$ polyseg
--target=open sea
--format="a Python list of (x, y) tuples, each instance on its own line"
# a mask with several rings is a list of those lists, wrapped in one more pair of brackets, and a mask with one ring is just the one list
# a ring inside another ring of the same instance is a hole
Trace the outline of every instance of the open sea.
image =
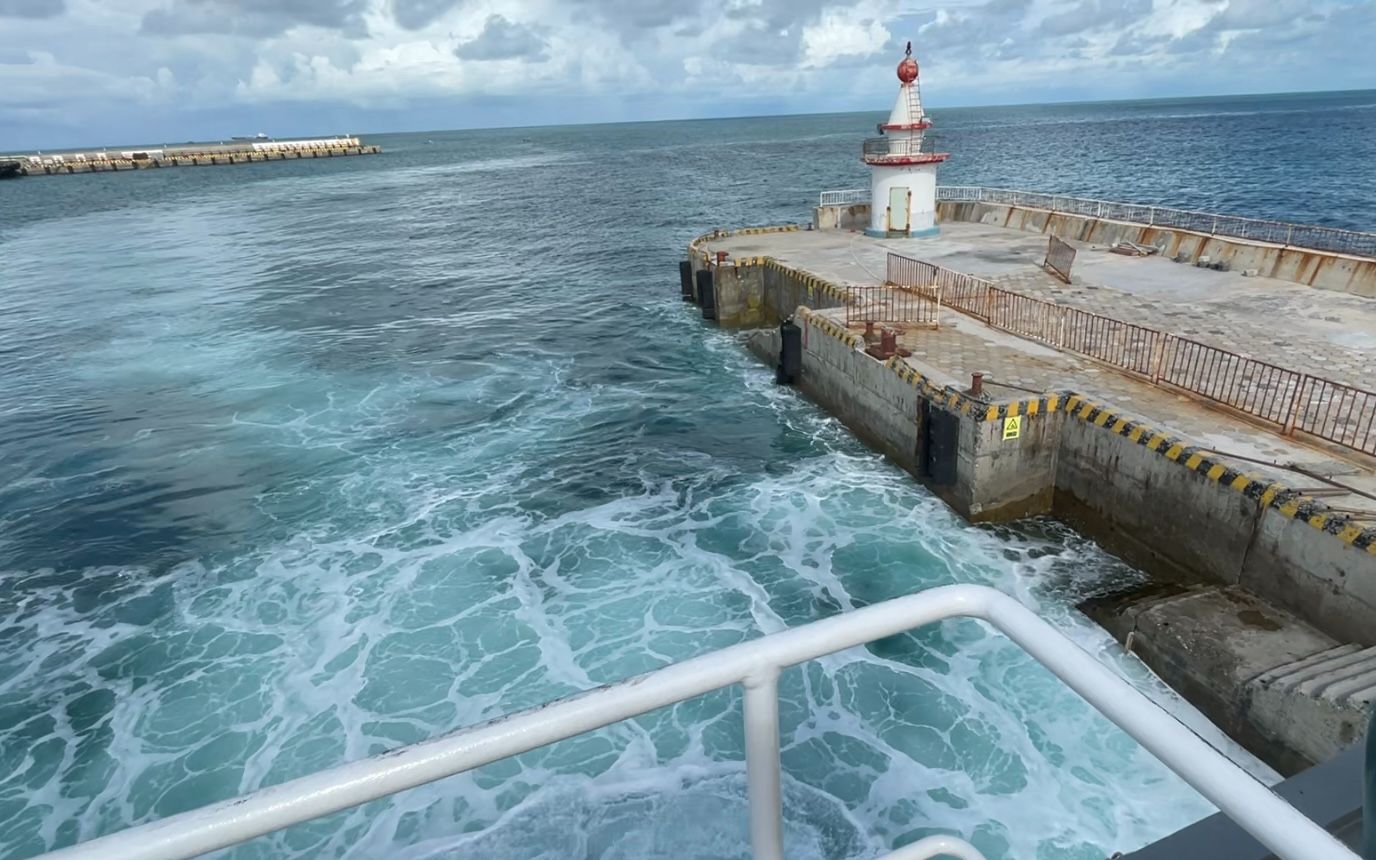
[[(1073, 608), (1075, 601), (1139, 575), (1051, 520), (973, 528), (792, 390), (679, 300), (676, 267), (690, 238), (708, 229), (806, 220), (819, 190), (867, 186), (858, 151), (880, 113), (369, 136), (385, 153), (357, 158), (0, 182), (0, 859), (13, 860), (248, 791), (840, 611), (947, 582), (988, 583), (1014, 594), (1205, 733), (1210, 729)], [(973, 622), (952, 622), (787, 671), (781, 683), (788, 856), (865, 859), (931, 832), (958, 832), (993, 858), (1099, 858), (1142, 845), (1212, 811), (1209, 805), (1004, 639)], [(739, 691), (732, 689), (226, 851), (235, 858), (736, 858), (748, 856)], [(935, 111), (947, 183), (1009, 186), (1373, 230), (1376, 220), (1376, 92)], [(1254, 773), (1275, 775), (1229, 746)]]

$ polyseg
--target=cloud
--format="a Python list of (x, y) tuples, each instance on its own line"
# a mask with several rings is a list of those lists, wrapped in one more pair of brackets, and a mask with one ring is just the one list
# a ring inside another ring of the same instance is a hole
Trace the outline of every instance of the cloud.
[(846, 9), (829, 9), (821, 14), (818, 21), (803, 28), (802, 43), (805, 64), (812, 68), (822, 68), (844, 62), (873, 56), (889, 42), (891, 35), (878, 17), (865, 11), (862, 5)]
[[(0, 0), (0, 73), (11, 91), (0, 97), (0, 127), (17, 130), (8, 143), (84, 126), (97, 139), (141, 134), (149, 122), (164, 122), (177, 138), (212, 132), (267, 116), (285, 117), (284, 125), (362, 128), (373, 115), (379, 128), (499, 123), (538, 115), (552, 122), (752, 112), (882, 109), (892, 100), (892, 70), (906, 40), (913, 39), (930, 105), (994, 103), (1376, 86), (1376, 68), (1368, 62), (1369, 34), (1376, 31), (1376, 2), (1352, 0), (914, 0), (900, 5), (885, 0)], [(527, 62), (520, 75), (492, 74), (493, 62)]]
[(148, 103), (156, 100), (159, 89), (170, 85), (170, 74), (163, 69), (155, 70), (152, 75), (130, 78), (62, 63), (52, 53), (44, 51), (30, 51), (28, 63), (0, 63), (0, 80), (7, 82), (0, 89), (0, 108), (17, 109), (51, 106), (53, 91), (68, 92), (82, 101), (131, 100), (137, 103)]
[(1151, 13), (1153, 8), (1153, 0), (1084, 0), (1066, 12), (1050, 15), (1043, 19), (1039, 27), (1041, 33), (1053, 35), (1071, 35), (1108, 27), (1119, 28), (1140, 20)]
[[(668, 27), (678, 22), (699, 18), (703, 10), (708, 4), (701, 0), (575, 0), (577, 8), (586, 10), (602, 21), (623, 32), (636, 32)], [(726, 14), (730, 14), (730, 6)]]
[(311, 26), (330, 29), (349, 29), (358, 32), (368, 0), (172, 0), (171, 5), (149, 11), (142, 19), (141, 33), (166, 36), (194, 34), (231, 35), (259, 38), (277, 35), (297, 26)]
[(481, 32), (476, 38), (460, 43), (452, 52), (460, 59), (481, 61), (515, 59), (519, 58), (534, 61), (546, 59), (548, 45), (533, 29), (514, 23), (495, 13), (487, 18)]
[(392, 0), (391, 5), (392, 16), (401, 27), (410, 30), (423, 29), (460, 4), (463, 0)]
[(39, 19), (53, 18), (61, 15), (66, 11), (65, 0), (0, 0), (0, 17)]

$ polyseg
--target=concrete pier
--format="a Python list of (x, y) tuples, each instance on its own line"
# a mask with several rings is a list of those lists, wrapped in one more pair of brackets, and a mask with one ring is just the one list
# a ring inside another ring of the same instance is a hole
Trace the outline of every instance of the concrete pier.
[(746, 346), (772, 365), (780, 354), (779, 321), (790, 316), (804, 331), (800, 389), (973, 521), (1002, 520), (1033, 514), (1060, 516), (1175, 591), (1134, 591), (1090, 612), (1164, 678), (1243, 743), (1286, 773), (1329, 757), (1350, 742), (1376, 695), (1376, 551), (1376, 458), (1348, 445), (1297, 436), (1217, 402), (999, 328), (976, 316), (941, 308), (938, 324), (884, 323), (906, 355), (876, 358), (854, 311), (865, 289), (884, 282), (889, 251), (989, 280), (1021, 296), (1166, 330), (1214, 349), (1258, 355), (1284, 371), (1359, 385), (1376, 367), (1376, 307), (1351, 293), (1305, 288), (1287, 280), (1202, 268), (1160, 257), (1122, 257), (1105, 246), (1079, 242), (1070, 285), (1043, 271), (1047, 237), (992, 224), (947, 221), (938, 236), (915, 240), (874, 239), (850, 230), (784, 226), (699, 237), (688, 250), (693, 269), (711, 272), (718, 325), (744, 330)]
[(274, 161), (343, 157), (381, 153), (380, 146), (367, 144), (354, 137), (300, 140), (264, 141), (255, 140), (226, 143), (189, 144), (171, 147), (146, 147), (115, 151), (97, 150), (38, 153), (3, 156), (0, 160), (17, 161), (20, 165), (19, 174), (23, 176), (46, 176), (141, 170), (191, 166), (219, 166)]

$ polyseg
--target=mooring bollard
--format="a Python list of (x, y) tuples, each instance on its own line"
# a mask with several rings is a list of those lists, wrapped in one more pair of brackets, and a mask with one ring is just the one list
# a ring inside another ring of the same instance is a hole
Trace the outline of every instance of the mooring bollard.
[(982, 372), (972, 372), (971, 385), (969, 394), (973, 396), (981, 396), (983, 392), (982, 389), (983, 378), (985, 374)]

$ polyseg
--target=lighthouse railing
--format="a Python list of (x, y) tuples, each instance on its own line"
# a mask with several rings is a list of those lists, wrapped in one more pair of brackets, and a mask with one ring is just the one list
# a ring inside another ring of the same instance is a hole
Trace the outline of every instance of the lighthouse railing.
[(937, 201), (990, 203), (1038, 209), (1100, 219), (1134, 223), (1287, 246), (1376, 258), (1376, 233), (1218, 214), (1174, 208), (980, 186), (938, 186)]
[(872, 192), (867, 188), (863, 188), (820, 192), (818, 206), (830, 206), (851, 205), (870, 202)]

